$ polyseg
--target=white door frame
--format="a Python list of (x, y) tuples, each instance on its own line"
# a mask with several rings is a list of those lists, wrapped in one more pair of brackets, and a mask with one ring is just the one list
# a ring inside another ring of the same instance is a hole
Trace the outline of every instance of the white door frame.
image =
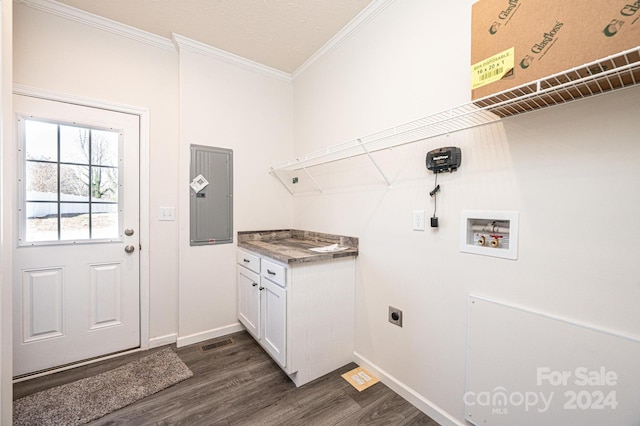
[[(13, 95), (20, 95), (90, 107), (134, 115), (138, 116), (140, 121), (140, 237), (140, 243), (142, 248), (139, 252), (140, 262), (140, 348), (133, 351), (145, 350), (149, 348), (149, 334), (150, 324), (149, 299), (150, 291), (149, 287), (150, 265), (149, 253), (150, 215), (149, 197), (150, 193), (149, 164), (149, 110), (145, 108), (92, 99), (49, 90), (36, 88), (23, 85), (13, 84)], [(6, 218), (15, 233), (16, 225), (15, 214)], [(83, 364), (79, 363), (69, 367), (74, 367)], [(32, 378), (38, 375), (28, 377)], [(13, 244), (15, 248), (15, 240)]]

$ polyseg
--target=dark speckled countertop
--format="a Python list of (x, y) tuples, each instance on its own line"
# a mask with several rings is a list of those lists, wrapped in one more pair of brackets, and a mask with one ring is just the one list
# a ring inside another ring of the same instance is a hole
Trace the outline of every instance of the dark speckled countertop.
[[(237, 246), (288, 264), (310, 262), (358, 255), (358, 238), (338, 235), (298, 230), (269, 230), (265, 231), (246, 231), (238, 232)], [(323, 247), (336, 244), (340, 247), (349, 247), (345, 250), (330, 252), (316, 252), (309, 249)]]

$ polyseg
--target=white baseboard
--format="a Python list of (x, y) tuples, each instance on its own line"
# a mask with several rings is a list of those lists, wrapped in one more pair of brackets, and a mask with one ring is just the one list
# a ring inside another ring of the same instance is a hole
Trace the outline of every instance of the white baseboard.
[(177, 333), (173, 333), (168, 335), (156, 337), (149, 340), (149, 344), (148, 348), (150, 349), (171, 344), (176, 343), (177, 339)]
[(414, 390), (397, 379), (358, 353), (354, 351), (355, 362), (366, 369), (371, 373), (378, 377), (384, 384), (441, 425), (467, 426), (465, 422), (461, 422), (439, 407), (429, 400), (420, 395)]
[(233, 324), (193, 334), (187, 336), (177, 337), (177, 346), (178, 348), (189, 345), (216, 338), (237, 332), (245, 330), (245, 328), (239, 323)]

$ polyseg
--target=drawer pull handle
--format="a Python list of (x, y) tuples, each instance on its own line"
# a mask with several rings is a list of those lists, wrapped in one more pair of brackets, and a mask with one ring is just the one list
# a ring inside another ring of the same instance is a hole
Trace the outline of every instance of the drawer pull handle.
[(261, 286), (262, 287), (259, 287), (260, 292), (261, 291), (265, 288)]
[(252, 286), (254, 287), (258, 285), (258, 284), (254, 282), (253, 284), (252, 282)]
[(250, 260), (249, 260), (245, 258), (242, 260), (246, 263), (250, 263)]
[(270, 271), (272, 270), (267, 269), (267, 273), (270, 275), (276, 275), (276, 272)]

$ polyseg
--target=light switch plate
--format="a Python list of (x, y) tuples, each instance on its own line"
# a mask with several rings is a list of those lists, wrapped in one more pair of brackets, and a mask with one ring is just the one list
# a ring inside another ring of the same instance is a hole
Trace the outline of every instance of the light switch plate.
[(175, 208), (173, 207), (160, 207), (159, 210), (159, 220), (162, 221), (174, 221), (175, 219)]
[(425, 211), (423, 210), (414, 210), (413, 213), (413, 230), (416, 231), (424, 231), (425, 229)]

